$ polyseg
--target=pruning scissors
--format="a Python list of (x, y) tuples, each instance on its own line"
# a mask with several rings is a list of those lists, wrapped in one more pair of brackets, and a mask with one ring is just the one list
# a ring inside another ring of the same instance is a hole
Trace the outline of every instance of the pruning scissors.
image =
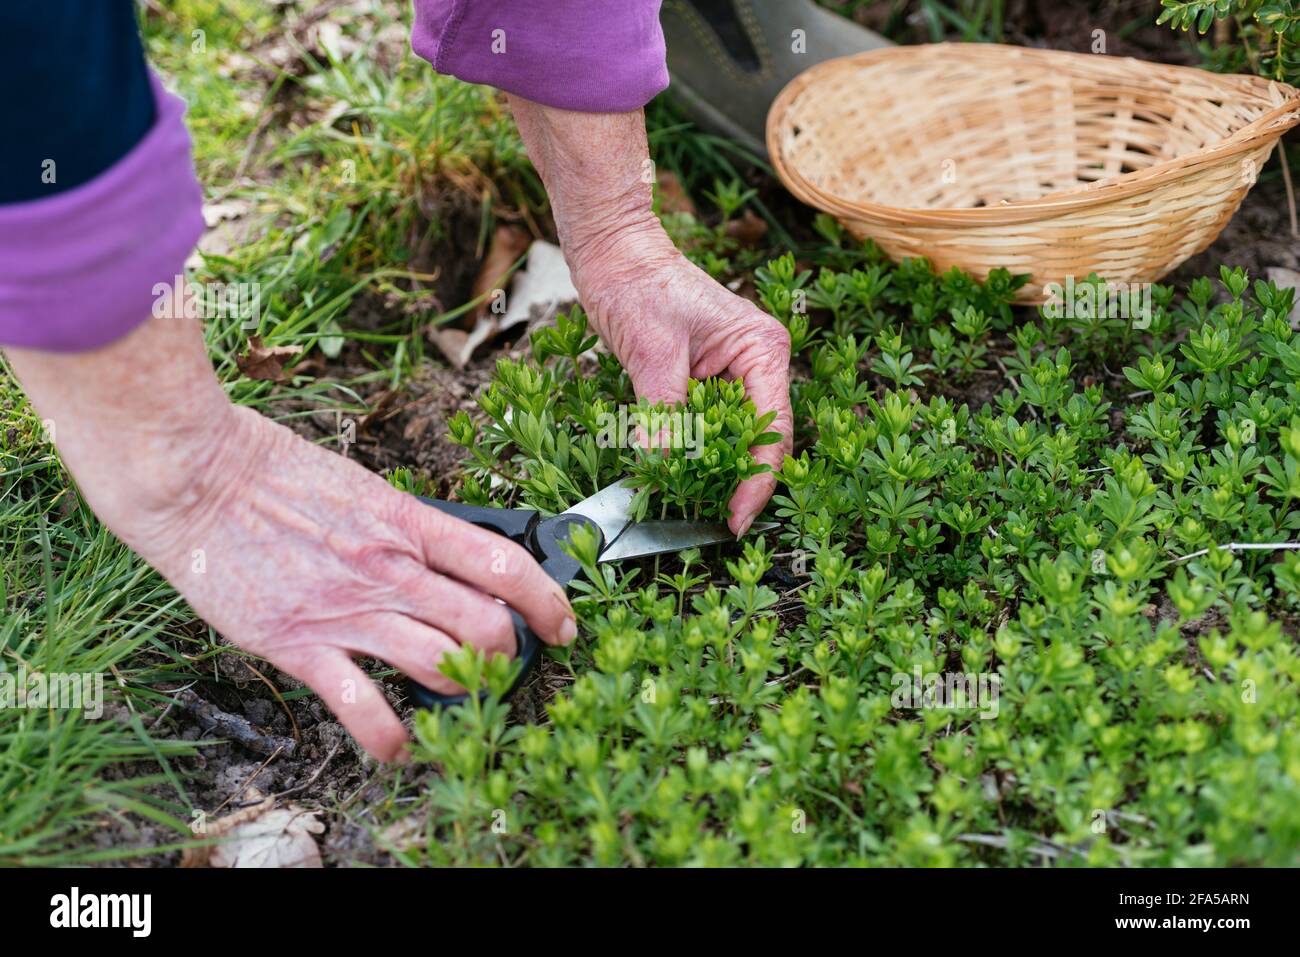
[[(734, 540), (734, 536), (725, 523), (684, 520), (633, 521), (632, 506), (636, 490), (626, 478), (604, 488), (560, 514), (545, 518), (536, 510), (488, 508), (423, 497), (419, 500), (445, 513), (511, 539), (528, 550), (546, 572), (564, 588), (582, 572), (581, 566), (562, 547), (577, 526), (587, 526), (597, 537), (599, 562), (633, 559)], [(542, 643), (517, 612), (511, 611), (517, 643), (517, 658), (523, 665), (506, 695), (513, 694), (535, 666)], [(428, 708), (451, 706), (465, 701), (469, 694), (445, 695), (409, 681), (409, 693), (417, 706)], [(751, 528), (759, 533), (776, 527), (776, 523), (761, 523)]]

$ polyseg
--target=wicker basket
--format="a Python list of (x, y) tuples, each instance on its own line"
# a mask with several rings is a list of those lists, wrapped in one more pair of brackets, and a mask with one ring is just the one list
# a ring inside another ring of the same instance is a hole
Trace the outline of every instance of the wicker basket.
[(936, 44), (890, 48), (821, 63), (798, 76), (780, 93), (768, 117), (767, 141), (777, 174), (798, 199), (838, 217), (858, 238), (871, 238), (893, 258), (927, 256), (941, 272), (955, 265), (981, 277), (997, 266), (1032, 275), (1020, 301), (1043, 302), (1043, 284), (1096, 274), (1117, 283), (1151, 283), (1211, 244), (1242, 201), (1281, 135), (1300, 120), (1300, 94), (1292, 87), (1252, 76), (1226, 75), (1102, 55), (1075, 54), (987, 44)]

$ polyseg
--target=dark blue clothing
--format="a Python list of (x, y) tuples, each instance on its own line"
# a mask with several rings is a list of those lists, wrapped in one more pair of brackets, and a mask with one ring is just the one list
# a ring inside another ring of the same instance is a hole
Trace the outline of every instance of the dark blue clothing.
[[(138, 29), (134, 0), (1, 0), (0, 5), (0, 155), (0, 204), (48, 197), (86, 183), (115, 164), (142, 140), (155, 121), (155, 106)], [(48, 182), (48, 161), (53, 161), (53, 182)]]

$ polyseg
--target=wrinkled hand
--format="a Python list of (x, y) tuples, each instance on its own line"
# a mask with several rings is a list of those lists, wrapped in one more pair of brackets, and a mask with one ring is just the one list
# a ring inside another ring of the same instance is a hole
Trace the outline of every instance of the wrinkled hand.
[(226, 449), (209, 465), (223, 478), (208, 482), (203, 495), (174, 509), (142, 515), (118, 530), (121, 537), (175, 585), (198, 614), (229, 639), (311, 686), (368, 752), (382, 759), (396, 758), (408, 736), (380, 690), (351, 659), (354, 654), (380, 659), (430, 688), (449, 694), (464, 691), (437, 669), (441, 655), (466, 644), (514, 657), (517, 640), (506, 608), (489, 596), (498, 596), (523, 615), (541, 639), (553, 644), (568, 643), (577, 632), (565, 593), (522, 548), (507, 539), (440, 513), (343, 457), (312, 444), (250, 410), (233, 409)]
[(525, 550), (504, 538), (435, 510), (332, 451), (314, 445), (251, 410), (232, 407), (212, 373), (201, 330), (194, 320), (153, 318), (122, 340), (96, 352), (65, 355), (14, 349), (7, 356), (39, 410), (57, 429), (59, 451), (90, 505), (108, 528), (165, 576), (202, 617), (229, 640), (310, 685), (370, 754), (387, 761), (401, 756), (407, 734), (381, 691), (352, 660), (353, 656), (376, 657), (434, 690), (455, 694), (461, 690), (437, 669), (442, 655), (465, 644), (514, 656), (517, 649), (511, 619), (498, 597), (520, 613), (542, 640), (554, 644), (571, 642), (577, 629), (564, 592)]
[(743, 535), (771, 497), (783, 458), (791, 449), (792, 421), (789, 391), (790, 335), (780, 323), (743, 298), (731, 294), (675, 249), (656, 221), (651, 227), (629, 229), (614, 248), (574, 265), (575, 284), (596, 330), (627, 371), (639, 398), (653, 402), (684, 403), (688, 377), (699, 379), (720, 375), (744, 380), (748, 395), (760, 413), (777, 411), (771, 429), (784, 437), (780, 443), (753, 448), (755, 459), (773, 469), (739, 484), (729, 503), (729, 526), (736, 536)]
[[(532, 161), (541, 174), (551, 200), (561, 242), (583, 304), (597, 332), (627, 369), (639, 397), (653, 402), (679, 402), (685, 399), (688, 377), (725, 376), (742, 380), (759, 413), (777, 412), (772, 428), (783, 436), (781, 443), (753, 448), (755, 459), (777, 470), (792, 447), (792, 418), (789, 394), (789, 335), (780, 322), (723, 288), (676, 250), (652, 211), (652, 174), (642, 113), (586, 114), (554, 109), (511, 96), (511, 106)], [(730, 527), (737, 536), (745, 532), (771, 496), (777, 480), (771, 471), (742, 482), (730, 500)]]

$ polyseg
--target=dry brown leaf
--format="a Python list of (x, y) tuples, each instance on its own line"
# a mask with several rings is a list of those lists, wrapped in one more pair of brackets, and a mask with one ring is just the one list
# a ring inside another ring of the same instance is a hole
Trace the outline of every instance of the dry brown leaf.
[(697, 216), (697, 210), (693, 202), (674, 173), (667, 169), (658, 169), (656, 173), (656, 180), (661, 212), (668, 214), (677, 213), (685, 213), (693, 216)]
[(318, 820), (318, 812), (292, 804), (269, 810), (252, 821), (243, 823), (230, 830), (228, 841), (213, 848), (210, 863), (211, 867), (318, 868), (323, 866), (319, 848), (315, 836), (324, 832), (324, 824)]
[[(259, 803), (232, 813), (226, 816), (207, 823), (203, 831), (198, 835), (206, 842), (219, 840), (240, 824), (254, 820), (274, 806), (274, 798), (268, 797)], [(198, 846), (186, 847), (182, 852), (181, 867), (187, 868), (209, 867), (215, 845), (208, 843)], [(251, 800), (255, 800), (262, 795), (256, 788), (249, 788), (244, 794)]]
[(512, 225), (499, 225), (495, 231), (487, 254), (482, 263), (472, 288), (471, 299), (484, 298), (475, 312), (475, 316), (482, 316), (492, 305), (491, 294), (494, 290), (503, 288), (510, 270), (529, 247), (532, 238), (524, 229)]
[(369, 411), (363, 415), (356, 425), (359, 433), (367, 433), (372, 425), (388, 416), (396, 399), (399, 394), (397, 390), (385, 390), (372, 400)]
[(478, 347), (500, 333), (521, 323), (548, 321), (558, 306), (578, 301), (577, 291), (573, 286), (568, 266), (559, 247), (539, 239), (528, 246), (528, 267), (513, 276), (507, 309), (501, 314), (493, 308), (474, 317), (471, 329), (448, 327), (430, 327), (427, 332), (429, 339), (456, 369), (464, 369)]
[(202, 208), (202, 215), (207, 229), (214, 229), (220, 222), (228, 220), (236, 220), (242, 217), (248, 212), (250, 205), (247, 201), (237, 198), (216, 203), (205, 203)]
[(203, 837), (212, 845), (184, 850), (181, 863), (183, 867), (233, 868), (238, 867), (295, 868), (317, 868), (323, 866), (315, 835), (323, 833), (325, 825), (317, 819), (319, 813), (292, 803), (276, 808), (272, 797), (208, 824)]
[(748, 247), (756, 246), (766, 235), (768, 228), (768, 223), (749, 209), (746, 209), (740, 217), (727, 222), (725, 228), (725, 234), (743, 246)]
[(475, 349), (498, 331), (497, 317), (491, 314), (477, 316), (473, 330), (468, 332), (462, 329), (445, 327), (430, 327), (429, 337), (455, 369), (461, 370), (466, 367)]
[(201, 268), (204, 262), (204, 256), (224, 256), (247, 242), (256, 218), (248, 215), (252, 208), (250, 203), (237, 197), (223, 202), (204, 204), (202, 211), (206, 229), (186, 262), (186, 269), (196, 270)]
[(285, 380), (284, 367), (289, 360), (303, 352), (302, 347), (297, 345), (265, 346), (259, 336), (250, 336), (248, 353), (236, 357), (236, 363), (242, 375), (254, 380), (279, 382)]

